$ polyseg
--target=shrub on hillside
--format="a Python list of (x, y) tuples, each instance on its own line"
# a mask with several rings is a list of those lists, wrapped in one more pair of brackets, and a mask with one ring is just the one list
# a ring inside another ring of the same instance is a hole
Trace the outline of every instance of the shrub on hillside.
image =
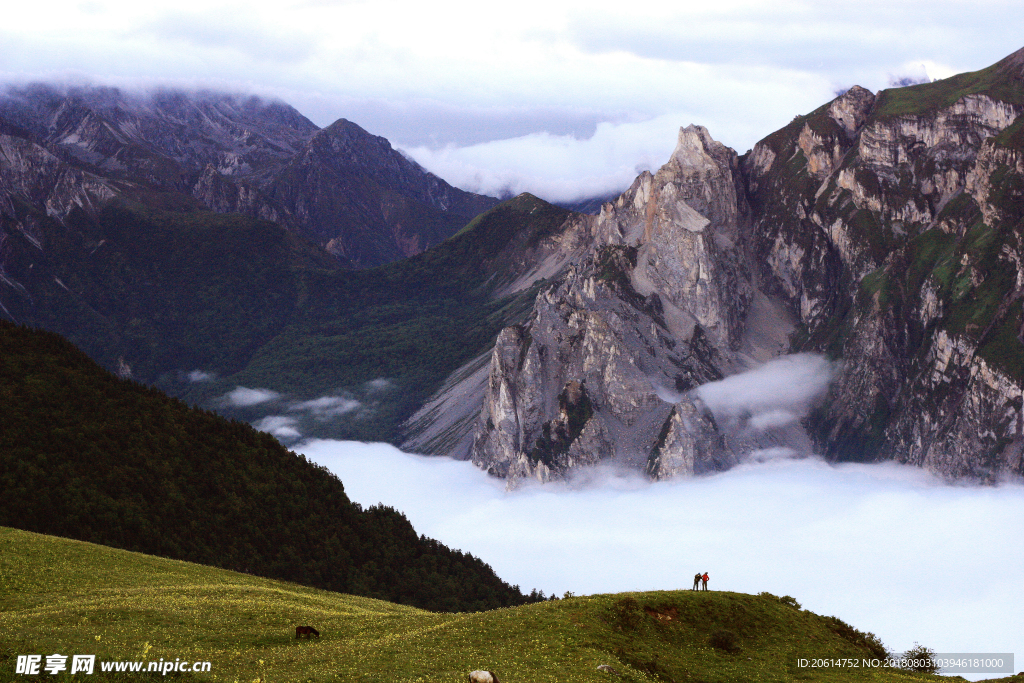
[(915, 642), (914, 647), (903, 654), (901, 658), (908, 670), (934, 674), (938, 673), (940, 668), (934, 658), (936, 652)]
[(883, 659), (888, 657), (889, 653), (879, 638), (872, 633), (860, 631), (834, 616), (825, 617), (828, 627), (835, 633), (853, 644), (866, 649), (872, 654), (874, 658)]
[(724, 629), (718, 629), (709, 636), (709, 644), (715, 648), (730, 653), (735, 653), (740, 651), (739, 641), (738, 637), (734, 632)]

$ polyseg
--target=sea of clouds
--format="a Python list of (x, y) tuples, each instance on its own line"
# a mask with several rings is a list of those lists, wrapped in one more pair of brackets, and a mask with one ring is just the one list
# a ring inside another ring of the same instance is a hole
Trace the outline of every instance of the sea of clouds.
[[(709, 572), (711, 589), (792, 596), (815, 613), (836, 616), (858, 628), (877, 634), (892, 651), (903, 652), (918, 642), (938, 652), (1015, 653), (1024, 656), (1024, 483), (1012, 480), (993, 486), (947, 483), (920, 468), (892, 464), (830, 464), (810, 454), (810, 441), (787, 441), (747, 454), (744, 463), (724, 473), (653, 483), (633, 470), (604, 466), (582, 471), (566, 482), (542, 485), (530, 482), (513, 491), (469, 462), (405, 453), (387, 444), (310, 439), (305, 427), (315, 422), (354, 419), (365, 407), (353, 394), (340, 393), (309, 400), (292, 399), (267, 389), (237, 387), (220, 397), (222, 405), (262, 411), (256, 426), (287, 440), (295, 450), (339, 475), (351, 499), (365, 506), (383, 503), (405, 513), (418, 532), (482, 558), (507, 582), (557, 595), (690, 588), (694, 572)], [(834, 368), (824, 356), (803, 353), (784, 356), (693, 391), (723, 426), (748, 435), (782, 428), (799, 431), (799, 421), (827, 390)], [(384, 378), (360, 388), (363, 401), (392, 387)], [(681, 399), (680, 394), (661, 387), (659, 396), (670, 403)]]
[(310, 460), (327, 467), (341, 478), (350, 497), (365, 506), (382, 503), (404, 512), (419, 532), (482, 558), (507, 582), (560, 595), (689, 588), (695, 571), (709, 572), (711, 589), (794, 596), (807, 610), (838, 617), (858, 628), (877, 634), (891, 651), (904, 651), (918, 642), (938, 652), (1024, 652), (1024, 487), (1018, 482), (994, 486), (950, 485), (917, 468), (897, 465), (830, 465), (817, 458), (781, 458), (749, 463), (716, 475), (652, 483), (631, 472), (598, 468), (568, 483), (525, 486), (513, 491), (468, 462), (403, 453), (390, 445), (332, 441), (307, 441), (296, 448)]

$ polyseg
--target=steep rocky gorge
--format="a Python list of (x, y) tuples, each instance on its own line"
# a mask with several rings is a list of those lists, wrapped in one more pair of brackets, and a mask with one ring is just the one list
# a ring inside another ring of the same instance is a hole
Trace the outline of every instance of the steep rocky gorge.
[[(542, 265), (519, 280), (522, 286), (547, 277), (528, 320), (499, 334), (485, 374), (481, 361), (449, 395), (481, 408), (477, 419), (450, 423), (445, 451), (473, 462), (500, 477), (548, 480), (598, 462), (626, 463), (658, 479), (727, 467), (756, 450), (779, 444), (794, 452), (811, 449), (833, 460), (893, 460), (920, 465), (945, 476), (990, 479), (1024, 472), (1024, 330), (1021, 222), (1024, 211), (1024, 50), (985, 70), (938, 82), (876, 93), (857, 87), (764, 139), (740, 159), (699, 127), (683, 128), (673, 158), (655, 174), (646, 173), (596, 217), (575, 217), (548, 239)], [(724, 415), (705, 404), (699, 387), (787, 352), (818, 352), (833, 360), (829, 389), (800, 416), (812, 443), (804, 442), (794, 425), (757, 429), (749, 415)], [(431, 451), (414, 433), (407, 445)], [(442, 415), (445, 396), (437, 396), (432, 409)]]

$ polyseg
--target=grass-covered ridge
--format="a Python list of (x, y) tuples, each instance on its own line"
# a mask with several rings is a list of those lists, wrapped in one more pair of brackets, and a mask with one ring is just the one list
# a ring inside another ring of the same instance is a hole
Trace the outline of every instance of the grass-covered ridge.
[(966, 95), (984, 94), (998, 100), (1024, 105), (1024, 49), (989, 67), (973, 72), (962, 73), (942, 80), (906, 87), (889, 89), (879, 92), (873, 115), (880, 118), (910, 115), (922, 115), (953, 104)]
[[(15, 656), (29, 653), (96, 654), (98, 660), (170, 660), (211, 661), (211, 674), (177, 680), (258, 681), (464, 682), (470, 669), (494, 670), (503, 683), (563, 683), (609, 681), (888, 681), (943, 680), (930, 675), (886, 670), (814, 670), (796, 668), (796, 657), (874, 657), (868, 637), (840, 621), (803, 610), (791, 599), (726, 592), (671, 591), (578, 597), (480, 613), (441, 614), (78, 542), (0, 528), (0, 635), (0, 680), (18, 680), (13, 674)], [(309, 624), (321, 631), (320, 640), (295, 640), (295, 626)], [(598, 664), (612, 665), (619, 675), (598, 672)], [(46, 676), (45, 680), (69, 680), (67, 676)]]
[(0, 525), (84, 540), (438, 610), (480, 610), (526, 601), (518, 589), (503, 582), (479, 559), (418, 535), (403, 514), (381, 506), (364, 509), (350, 501), (336, 476), (284, 448), (272, 436), (170, 398), (155, 389), (114, 377), (58, 335), (0, 323)]

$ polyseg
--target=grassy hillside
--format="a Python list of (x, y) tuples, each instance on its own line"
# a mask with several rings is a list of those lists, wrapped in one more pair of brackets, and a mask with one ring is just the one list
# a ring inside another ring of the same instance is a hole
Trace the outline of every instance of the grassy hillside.
[(962, 73), (942, 80), (906, 87), (880, 91), (876, 104), (875, 115), (881, 118), (910, 115), (921, 115), (951, 105), (964, 96), (976, 94), (983, 94), (1002, 101), (1020, 104), (1024, 102), (1024, 50), (1020, 50), (993, 65), (978, 71)]
[(479, 610), (526, 601), (518, 589), (504, 583), (479, 559), (418, 535), (403, 514), (382, 506), (363, 509), (349, 500), (338, 477), (287, 450), (270, 435), (169, 398), (157, 390), (114, 377), (58, 335), (0, 323), (0, 524), (237, 570), (439, 610)]
[[(33, 653), (96, 654), (98, 661), (180, 659), (211, 662), (210, 674), (181, 676), (177, 680), (260, 681), (463, 682), (471, 669), (491, 669), (506, 683), (570, 683), (592, 681), (886, 681), (949, 680), (923, 674), (880, 670), (822, 671), (796, 668), (796, 657), (872, 657), (863, 635), (834, 618), (821, 617), (767, 594), (675, 591), (577, 597), (475, 614), (438, 614), (369, 599), (334, 593), (59, 538), (0, 528), (0, 680), (27, 680), (12, 675), (16, 655)], [(320, 640), (295, 640), (295, 626), (309, 624), (321, 631)], [(612, 665), (619, 677), (596, 671), (599, 664)], [(67, 680), (45, 674), (45, 680)]]

